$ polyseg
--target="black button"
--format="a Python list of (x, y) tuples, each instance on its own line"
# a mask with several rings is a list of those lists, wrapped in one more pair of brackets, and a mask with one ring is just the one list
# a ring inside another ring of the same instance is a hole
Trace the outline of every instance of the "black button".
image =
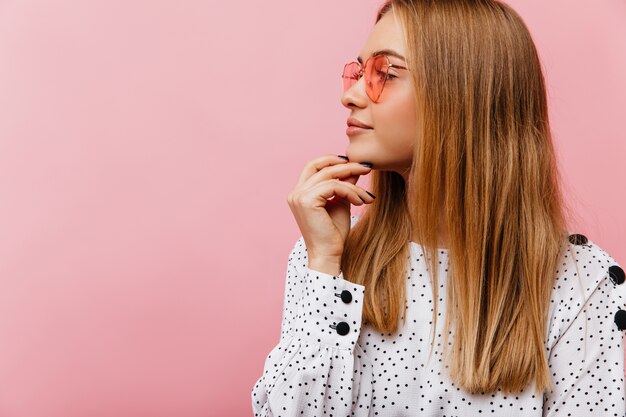
[(568, 238), (571, 244), (578, 245), (582, 245), (587, 244), (588, 239), (587, 238), (587, 237), (581, 234), (573, 234), (568, 236)]
[(618, 285), (623, 283), (625, 280), (625, 275), (623, 270), (620, 266), (616, 265), (613, 265), (609, 267), (609, 275), (614, 284)]
[(626, 329), (626, 310), (621, 310), (621, 309), (617, 311), (615, 315), (614, 320), (619, 330), (623, 330)]
[(350, 329), (349, 324), (345, 322), (341, 322), (337, 324), (336, 329), (337, 333), (340, 335), (345, 335), (349, 333)]
[(352, 296), (349, 290), (343, 290), (341, 294), (341, 298), (344, 303), (350, 303), (352, 300)]

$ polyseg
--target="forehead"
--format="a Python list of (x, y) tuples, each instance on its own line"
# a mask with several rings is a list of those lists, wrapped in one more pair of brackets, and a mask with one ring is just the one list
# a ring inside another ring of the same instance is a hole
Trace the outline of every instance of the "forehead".
[(371, 56), (372, 52), (383, 49), (390, 49), (399, 52), (401, 55), (406, 56), (405, 49), (405, 42), (403, 29), (399, 18), (390, 10), (377, 22), (371, 31), (359, 55), (364, 60)]

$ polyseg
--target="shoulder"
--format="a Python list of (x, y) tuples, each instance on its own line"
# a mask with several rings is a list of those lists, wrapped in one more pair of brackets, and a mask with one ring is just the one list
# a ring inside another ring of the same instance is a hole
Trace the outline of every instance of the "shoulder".
[(568, 295), (573, 296), (569, 292), (571, 285), (581, 283), (584, 291), (581, 295), (582, 299), (588, 298), (595, 289), (604, 284), (610, 284), (611, 292), (616, 300), (622, 299), (621, 305), (623, 308), (626, 295), (626, 284), (624, 284), (624, 272), (620, 264), (603, 248), (586, 236), (570, 232), (569, 238), (562, 256), (560, 263), (557, 267), (555, 285), (553, 289), (556, 296)]
[(611, 320), (605, 322), (621, 330), (626, 329), (626, 286), (624, 278), (624, 272), (621, 266), (611, 255), (596, 243), (582, 234), (570, 233), (568, 240), (565, 244), (561, 259), (557, 267), (550, 304), (550, 339), (557, 339), (566, 330), (566, 326), (588, 307), (594, 310), (601, 310), (610, 316)]

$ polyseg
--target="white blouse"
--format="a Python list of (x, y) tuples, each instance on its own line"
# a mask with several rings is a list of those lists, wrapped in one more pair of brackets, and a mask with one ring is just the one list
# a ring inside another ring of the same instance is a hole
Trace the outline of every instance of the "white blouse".
[[(569, 241), (574, 247), (582, 277), (579, 282), (572, 257), (566, 252), (558, 270), (551, 298), (545, 343), (554, 390), (544, 395), (532, 386), (515, 395), (505, 395), (502, 391), (480, 395), (469, 394), (452, 383), (441, 365), (441, 352), (445, 305), (445, 291), (448, 262), (446, 249), (439, 249), (439, 295), (436, 345), (428, 363), (433, 306), (431, 282), (425, 255), (418, 244), (410, 242), (410, 265), (407, 271), (407, 321), (396, 334), (380, 333), (366, 323), (360, 328), (365, 287), (347, 281), (342, 274), (334, 276), (308, 268), (305, 243), (302, 237), (297, 240), (288, 258), (280, 341), (267, 356), (262, 373), (250, 393), (254, 417), (287, 416), (488, 416), (532, 417), (536, 416), (626, 416), (623, 331), (626, 327), (626, 287), (623, 270), (609, 254), (581, 234), (570, 234)], [(352, 228), (359, 216), (351, 215)]]

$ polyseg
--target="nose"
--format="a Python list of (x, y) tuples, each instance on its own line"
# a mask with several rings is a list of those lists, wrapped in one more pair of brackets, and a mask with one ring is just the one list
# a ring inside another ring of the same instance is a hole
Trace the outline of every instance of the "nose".
[(342, 105), (349, 109), (353, 106), (359, 107), (363, 108), (363, 107), (367, 106), (369, 98), (365, 91), (365, 77), (362, 77), (347, 90), (343, 93), (340, 100)]

